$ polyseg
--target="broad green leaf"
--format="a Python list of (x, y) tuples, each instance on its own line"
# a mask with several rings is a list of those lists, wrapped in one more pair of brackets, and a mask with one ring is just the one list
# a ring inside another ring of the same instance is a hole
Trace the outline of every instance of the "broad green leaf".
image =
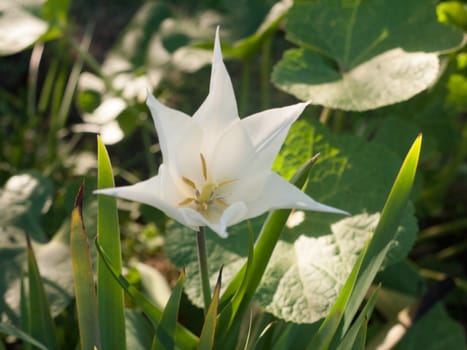
[[(334, 136), (318, 125), (302, 119), (293, 125), (274, 168), (287, 176), (295, 171), (311, 154), (320, 153), (320, 157), (312, 169), (307, 183), (306, 192), (319, 201), (349, 211), (353, 216), (346, 217), (330, 214), (297, 211), (293, 211), (275, 249), (257, 292), (255, 298), (265, 310), (288, 321), (312, 323), (326, 316), (345, 282), (361, 249), (374, 230), (380, 218), (380, 212), (402, 161), (384, 146), (366, 142), (354, 136), (344, 135)], [(248, 243), (247, 225), (243, 223), (229, 229), (230, 236), (224, 240), (209, 232), (206, 236), (211, 285), (215, 284), (216, 270), (224, 264), (223, 278), (226, 286), (246, 261)], [(187, 272), (186, 292), (195, 305), (201, 305), (201, 295), (199, 287), (194, 232), (173, 223), (168, 229), (166, 250), (172, 262), (179, 267), (186, 266)], [(412, 209), (410, 206), (404, 214), (393, 245), (385, 264), (389, 265), (405, 257), (414, 241), (417, 229)], [(257, 236), (265, 216), (252, 220), (254, 231)]]
[(77, 196), (75, 207), (72, 211), (70, 229), (70, 245), (75, 293), (81, 348), (83, 350), (87, 349), (100, 348), (99, 321), (93, 269), (88, 236), (85, 230), (82, 215), (82, 207), (84, 184), (80, 189)]
[[(43, 344), (32, 337), (28, 334), (12, 325), (7, 323), (0, 323), (0, 333), (2, 333), (6, 335), (11, 335), (16, 337), (24, 341), (25, 342), (33, 345), (41, 350), (48, 350), (48, 348)], [(1, 350), (1, 346), (0, 344), (0, 348)]]
[[(126, 346), (123, 290), (114, 278), (101, 258), (99, 258), (97, 269), (97, 291), (99, 320), (102, 349), (122, 349)], [(102, 196), (98, 195), (98, 234), (97, 239), (99, 243), (108, 255), (110, 260), (115, 267), (117, 274), (121, 273), (122, 266), (120, 240), (120, 234), (116, 201), (114, 197)], [(98, 188), (106, 188), (115, 186), (109, 157), (104, 145), (99, 136), (97, 140), (98, 152)]]
[(175, 333), (181, 297), (183, 290), (183, 284), (185, 280), (185, 274), (183, 270), (172, 293), (167, 303), (157, 328), (152, 347), (153, 350), (162, 349), (168, 350), (175, 349)]
[(216, 285), (213, 292), (213, 296), (210, 304), (206, 314), (203, 326), (200, 337), (199, 350), (208, 350), (213, 349), (215, 337), (217, 321), (218, 308), (220, 296), (221, 283), (222, 273), (222, 269), (221, 267)]
[(438, 54), (460, 47), (463, 36), (462, 32), (444, 25), (437, 21), (434, 2), (430, 1), (423, 5), (417, 0), (399, 0), (388, 2), (383, 0), (369, 1), (354, 0), (342, 2), (337, 0), (323, 1), (304, 0), (295, 2), (289, 13), (286, 27), (288, 38), (302, 48), (287, 51), (273, 73), (273, 82), (280, 88), (303, 100), (311, 100), (315, 103), (333, 108), (359, 111), (372, 109), (406, 100), (430, 86), (437, 77), (439, 67)]
[(28, 237), (28, 267), (29, 289), (28, 291), (29, 305), (28, 315), (29, 319), (29, 334), (36, 339), (45, 345), (51, 350), (58, 349), (58, 346), (55, 325), (51, 315), (49, 306), (42, 279), (32, 247)]
[[(96, 247), (103, 262), (106, 265), (113, 277), (131, 298), (135, 304), (139, 306), (147, 316), (150, 321), (155, 331), (158, 325), (161, 321), (162, 315), (162, 311), (149, 301), (147, 297), (143, 294), (134, 286), (127, 281), (123, 275), (119, 274), (113, 266), (108, 256), (98, 242), (96, 240)], [(199, 340), (195, 335), (181, 325), (177, 323), (175, 333), (176, 343), (182, 347), (188, 349), (195, 349)]]

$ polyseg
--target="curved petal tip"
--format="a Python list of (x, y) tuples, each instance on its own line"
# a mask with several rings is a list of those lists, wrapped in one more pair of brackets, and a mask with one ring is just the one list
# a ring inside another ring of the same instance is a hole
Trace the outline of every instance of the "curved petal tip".
[(214, 46), (213, 53), (213, 63), (212, 61), (213, 67), (216, 62), (222, 62), (222, 54), (220, 40), (220, 26), (217, 26), (215, 36)]

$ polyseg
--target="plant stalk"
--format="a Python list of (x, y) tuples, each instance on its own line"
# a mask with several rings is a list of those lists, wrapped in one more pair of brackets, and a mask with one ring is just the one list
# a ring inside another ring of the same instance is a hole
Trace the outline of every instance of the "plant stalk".
[(205, 238), (204, 227), (199, 227), (199, 229), (197, 232), (198, 261), (199, 265), (199, 270), (201, 281), (203, 295), (204, 305), (204, 310), (205, 316), (211, 302), (211, 291), (209, 279), (207, 260), (206, 243)]

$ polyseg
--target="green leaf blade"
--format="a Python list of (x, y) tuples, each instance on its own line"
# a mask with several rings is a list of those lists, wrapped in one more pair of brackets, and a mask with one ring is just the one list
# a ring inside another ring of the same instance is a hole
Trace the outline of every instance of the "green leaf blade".
[(82, 186), (79, 191), (74, 208), (72, 212), (70, 228), (70, 243), (72, 266), (74, 280), (76, 303), (78, 318), (81, 348), (83, 350), (87, 349), (100, 348), (99, 322), (97, 302), (95, 290), (93, 269), (88, 238), (87, 234), (85, 230), (81, 212), (82, 204), (82, 199), (84, 187)]
[[(124, 349), (126, 344), (125, 335), (124, 303), (123, 290), (114, 278), (100, 258), (99, 257), (97, 272), (97, 293), (102, 350), (119, 349)], [(98, 195), (98, 241), (109, 257), (118, 274), (120, 274), (122, 269), (120, 235), (116, 199), (112, 197)], [(113, 175), (109, 157), (104, 145), (98, 136), (98, 188), (103, 188), (114, 187)]]
[(181, 297), (183, 290), (183, 286), (185, 279), (185, 273), (183, 270), (182, 272), (164, 310), (159, 324), (156, 333), (153, 344), (152, 349), (163, 349), (168, 350), (175, 349), (175, 334), (178, 314)]
[[(23, 331), (10, 324), (4, 323), (0, 323), (0, 333), (11, 335), (16, 337), (26, 342), (27, 343), (23, 345), (28, 345), (30, 349), (30, 345), (34, 345), (36, 347), (41, 350), (49, 350), (46, 346)], [(1, 343), (0, 348), (1, 349), (2, 347), (3, 343), (2, 345)]]
[(37, 263), (32, 247), (28, 237), (28, 260), (29, 282), (29, 332), (32, 338), (36, 339), (52, 350), (58, 349), (58, 346), (54, 322), (51, 315), (49, 305), (42, 280)]
[(341, 340), (339, 340), (339, 344), (336, 350), (342, 350), (351, 349), (358, 340), (359, 334), (362, 332), (371, 316), (376, 302), (378, 293), (380, 289), (379, 285), (371, 294), (367, 302), (355, 321), (352, 325), (349, 330)]
[(404, 210), (407, 205), (412, 187), (414, 182), (421, 149), (422, 136), (419, 135), (410, 149), (403, 163), (394, 183), (382, 212), (381, 217), (367, 251), (358, 279), (357, 284), (345, 312), (344, 319), (344, 332), (348, 329), (358, 308), (373, 280), (380, 268), (387, 254)]
[[(123, 275), (117, 273), (116, 269), (112, 265), (112, 263), (106, 253), (96, 240), (96, 247), (103, 262), (106, 265), (113, 277), (132, 299), (143, 311), (148, 317), (151, 322), (156, 332), (157, 331), (157, 327), (161, 321), (163, 312), (151, 303), (145, 295), (141, 293), (138, 289), (127, 281)], [(197, 337), (187, 329), (181, 325), (177, 323), (175, 333), (176, 343), (185, 349), (195, 349), (199, 341)]]
[(368, 243), (361, 252), (358, 259), (345, 283), (328, 315), (324, 320), (308, 347), (308, 350), (317, 349), (328, 349), (344, 314), (347, 303), (350, 298), (366, 252), (368, 247)]
[(297, 49), (287, 51), (284, 57), (274, 69), (272, 80), (281, 89), (303, 100), (311, 100), (315, 103), (336, 109), (362, 111), (372, 109), (406, 100), (431, 86), (438, 77), (439, 65), (438, 55), (458, 48), (462, 45), (463, 33), (438, 22), (433, 1), (421, 7), (417, 0), (397, 0), (390, 3), (383, 0), (371, 1), (296, 1), (290, 10), (286, 26), (288, 39), (301, 46)]
[(200, 350), (209, 350), (213, 349), (214, 345), (217, 323), (217, 314), (220, 296), (221, 284), (222, 269), (221, 269), (213, 294), (212, 300), (207, 312), (201, 333), (200, 338), (200, 342), (198, 348)]

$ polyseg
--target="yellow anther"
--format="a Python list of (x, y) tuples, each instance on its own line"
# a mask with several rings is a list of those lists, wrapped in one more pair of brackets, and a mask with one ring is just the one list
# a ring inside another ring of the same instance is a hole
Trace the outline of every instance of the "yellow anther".
[(194, 190), (196, 190), (197, 189), (195, 183), (189, 179), (183, 176), (182, 179), (184, 182)]

